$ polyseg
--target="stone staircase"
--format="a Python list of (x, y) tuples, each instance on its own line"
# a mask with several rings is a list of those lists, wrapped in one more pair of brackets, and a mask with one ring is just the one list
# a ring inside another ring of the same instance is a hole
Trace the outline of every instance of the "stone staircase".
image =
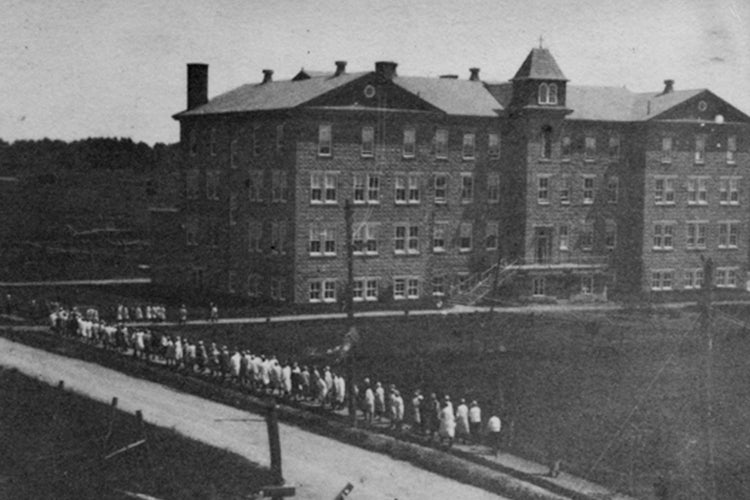
[(500, 267), (497, 263), (486, 270), (469, 276), (450, 288), (449, 303), (453, 305), (473, 306), (493, 291), (496, 278), (498, 287), (509, 279), (515, 274), (516, 270), (515, 261)]

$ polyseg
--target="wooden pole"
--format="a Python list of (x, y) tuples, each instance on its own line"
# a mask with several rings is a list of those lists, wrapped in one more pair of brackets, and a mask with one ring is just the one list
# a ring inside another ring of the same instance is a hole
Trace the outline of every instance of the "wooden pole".
[(268, 407), (266, 419), (268, 433), (271, 467), (273, 479), (275, 485), (283, 485), (284, 483), (282, 472), (282, 464), (277, 412), (277, 406), (275, 402), (271, 402)]
[(711, 322), (712, 310), (713, 276), (713, 260), (709, 258), (704, 260), (704, 283), (702, 296), (701, 319), (701, 327), (705, 336), (707, 349), (705, 364), (705, 396), (706, 402), (705, 413), (706, 417), (705, 424), (706, 447), (707, 453), (707, 483), (706, 488), (710, 499), (716, 499), (715, 465), (715, 451), (713, 431), (713, 334)]
[[(346, 247), (347, 274), (346, 297), (346, 309), (349, 330), (354, 327), (354, 312), (353, 289), (354, 274), (353, 267), (353, 208), (350, 200), (346, 198), (345, 205)], [(347, 374), (349, 394), (348, 401), (348, 412), (351, 426), (356, 427), (357, 422), (355, 394), (353, 389), (355, 385), (356, 368), (355, 351), (356, 349), (355, 342), (352, 341), (347, 356)]]

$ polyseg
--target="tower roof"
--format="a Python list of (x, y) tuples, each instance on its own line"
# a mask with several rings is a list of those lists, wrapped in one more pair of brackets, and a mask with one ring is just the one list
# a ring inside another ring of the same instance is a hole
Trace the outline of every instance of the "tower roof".
[(533, 48), (512, 80), (527, 79), (562, 80), (567, 80), (549, 50), (545, 48)]

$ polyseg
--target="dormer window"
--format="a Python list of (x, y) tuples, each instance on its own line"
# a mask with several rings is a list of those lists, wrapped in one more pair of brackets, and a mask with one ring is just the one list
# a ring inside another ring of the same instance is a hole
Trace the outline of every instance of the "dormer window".
[(558, 89), (555, 83), (546, 84), (548, 83), (540, 83), (538, 91), (538, 104), (556, 105), (558, 102)]

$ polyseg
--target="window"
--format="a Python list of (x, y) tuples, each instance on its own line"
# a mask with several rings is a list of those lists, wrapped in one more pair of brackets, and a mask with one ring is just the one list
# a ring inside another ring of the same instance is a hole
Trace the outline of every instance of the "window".
[(594, 279), (593, 275), (582, 275), (581, 278), (581, 287), (580, 289), (582, 294), (592, 294), (594, 291)]
[(583, 205), (589, 205), (594, 203), (595, 189), (595, 177), (587, 175), (583, 177)]
[(403, 136), (403, 158), (411, 158), (415, 157), (416, 151), (416, 132), (414, 128), (409, 127), (404, 129)]
[(255, 273), (248, 274), (247, 287), (247, 295), (250, 297), (259, 297), (261, 293), (260, 294), (261, 284), (261, 276)]
[(706, 136), (702, 134), (698, 134), (695, 138), (695, 146), (694, 159), (696, 164), (704, 164), (705, 160)]
[(374, 157), (374, 128), (371, 126), (364, 126), (361, 130), (361, 157)]
[(408, 247), (407, 251), (411, 254), (415, 254), (419, 253), (419, 230), (418, 226), (410, 226), (409, 229), (408, 239), (407, 244), (408, 242)]
[(707, 204), (707, 182), (708, 178), (706, 177), (688, 176), (687, 183), (688, 205), (703, 205)]
[(661, 163), (671, 163), (673, 155), (673, 137), (669, 136), (662, 137), (661, 150)]
[(707, 221), (688, 221), (686, 224), (686, 249), (705, 249), (706, 247)]
[(545, 277), (534, 277), (532, 281), (532, 296), (545, 296)]
[(419, 280), (415, 277), (394, 277), (394, 299), (400, 300), (401, 299), (417, 299), (419, 296)]
[(380, 180), (378, 175), (372, 175), (356, 174), (353, 176), (354, 196), (354, 204), (360, 204), (367, 203), (374, 204), (379, 203), (379, 192)]
[(408, 176), (408, 204), (416, 204), (420, 203), (420, 199), (419, 178), (417, 174), (412, 174)]
[(234, 169), (238, 168), (240, 162), (239, 151), (239, 140), (236, 138), (230, 142), (230, 168)]
[(264, 172), (261, 170), (251, 170), (249, 173), (249, 177), (247, 182), (248, 190), (248, 198), (250, 201), (254, 201), (258, 202), (262, 201), (264, 188), (263, 183)]
[(308, 294), (309, 302), (320, 302), (322, 299), (322, 282), (318, 280), (309, 282), (309, 290)]
[(215, 156), (217, 152), (216, 141), (216, 132), (215, 128), (210, 129), (209, 140), (209, 153), (211, 156)]
[(361, 278), (355, 278), (352, 282), (352, 300), (356, 302), (360, 302), (364, 301), (364, 296), (365, 280)]
[(236, 193), (231, 193), (229, 199), (229, 225), (235, 225), (237, 221), (237, 217), (239, 208), (238, 197)]
[(275, 277), (271, 279), (270, 294), (272, 300), (280, 301), (284, 301), (284, 278)]
[(284, 141), (284, 124), (283, 123), (276, 125), (276, 151), (280, 153), (283, 149)]
[(672, 290), (673, 282), (673, 278), (674, 272), (670, 269), (665, 270), (658, 270), (652, 271), (651, 276), (651, 289), (654, 291)]
[(463, 135), (462, 154), (463, 159), (475, 159), (475, 133), (466, 133)]
[(488, 155), (490, 159), (498, 159), (500, 156), (500, 138), (499, 134), (495, 133), (490, 133), (488, 136)]
[(720, 182), (719, 197), (721, 205), (739, 205), (739, 184), (740, 178), (734, 177), (721, 177)]
[(378, 247), (377, 242), (379, 225), (376, 223), (359, 223), (353, 232), (353, 252), (358, 255), (378, 255)]
[(322, 187), (323, 181), (323, 173), (311, 173), (310, 195), (310, 199), (311, 203), (323, 203), (323, 191)]
[(441, 159), (447, 158), (447, 154), (448, 132), (446, 129), (437, 129), (435, 135), (435, 154), (436, 158)]
[(684, 289), (698, 289), (702, 288), (704, 278), (703, 274), (703, 270), (699, 268), (685, 270), (684, 277)]
[(228, 271), (227, 278), (227, 289), (228, 293), (235, 293), (236, 291), (236, 272), (234, 271)]
[(588, 134), (585, 138), (584, 159), (587, 161), (593, 161), (596, 156), (596, 137)]
[(617, 230), (616, 223), (612, 220), (605, 220), (605, 247), (609, 250), (613, 250), (616, 245), (616, 236)]
[(551, 159), (552, 153), (552, 128), (548, 126), (544, 126), (541, 131), (540, 138), (540, 153), (541, 159)]
[(541, 83), (538, 89), (538, 104), (547, 104), (554, 105), (558, 103), (558, 89), (555, 83), (546, 84), (548, 83)]
[(395, 204), (407, 204), (407, 180), (406, 176), (402, 175), (397, 175), (394, 179), (394, 187), (395, 191), (394, 194)]
[(727, 141), (726, 162), (729, 164), (735, 164), (736, 162), (737, 141), (737, 137), (735, 135), (727, 136)]
[(464, 222), (460, 224), (459, 231), (459, 248), (460, 252), (467, 252), (471, 250), (472, 246), (472, 223), (468, 222)]
[(255, 124), (252, 128), (252, 135), (251, 139), (253, 151), (253, 155), (256, 157), (260, 155), (261, 151), (261, 147), (260, 140), (258, 136), (259, 126)]
[(654, 179), (655, 183), (654, 194), (655, 203), (665, 205), (675, 205), (674, 185), (675, 177), (655, 177)]
[(563, 136), (561, 140), (561, 159), (564, 161), (569, 161), (571, 156), (571, 136)]
[(219, 200), (219, 171), (206, 171), (206, 195), (207, 199), (212, 200)]
[(447, 200), (447, 174), (435, 174), (434, 179), (435, 203), (438, 204), (445, 204)]
[(272, 202), (286, 202), (288, 195), (287, 172), (282, 170), (272, 170)]
[(545, 175), (546, 176), (538, 176), (538, 185), (537, 196), (538, 204), (549, 204), (549, 176)]
[(485, 237), (485, 248), (488, 250), (495, 250), (498, 248), (499, 226), (498, 221), (488, 221), (486, 226)]
[(185, 237), (187, 246), (198, 246), (198, 222), (192, 221), (185, 224)]
[(739, 234), (739, 222), (719, 222), (719, 233), (718, 248), (725, 249), (734, 249), (738, 248)]
[(406, 225), (395, 225), (394, 242), (394, 253), (399, 254), (419, 254), (419, 227), (415, 225), (410, 226)]
[(338, 178), (337, 174), (331, 173), (327, 173), (324, 175), (325, 189), (325, 195), (324, 202), (327, 204), (337, 204), (337, 182)]
[(570, 204), (571, 179), (569, 175), (563, 174), (561, 178), (559, 193), (560, 201), (561, 204), (566, 205)]
[(336, 256), (336, 232), (334, 228), (329, 226), (321, 226), (313, 225), (310, 230), (309, 251), (310, 256)]
[(561, 225), (558, 230), (559, 238), (559, 250), (564, 251), (569, 250), (569, 227), (566, 225)]
[(431, 287), (433, 296), (445, 296), (445, 280), (444, 276), (433, 276), (431, 280)]
[(189, 132), (188, 144), (189, 152), (191, 156), (195, 156), (198, 151), (198, 145), (197, 134), (194, 129)]
[(548, 103), (552, 105), (557, 104), (558, 102), (558, 92), (557, 85), (554, 83), (550, 83), (549, 86), (548, 99)]
[(286, 243), (287, 225), (286, 221), (273, 221), (271, 224), (271, 252), (275, 254), (285, 254)]
[(739, 268), (729, 267), (720, 267), (716, 269), (715, 276), (715, 281), (716, 287), (721, 288), (737, 288), (737, 276), (739, 272)]
[(465, 204), (473, 202), (473, 175), (470, 173), (462, 173), (461, 176), (462, 185), (461, 194), (461, 202)]
[(489, 203), (494, 204), (499, 203), (500, 199), (500, 178), (499, 174), (495, 173), (489, 173), (487, 179), (487, 199)]
[(330, 124), (319, 124), (318, 143), (318, 155), (328, 157), (332, 155), (332, 128)]
[(653, 250), (673, 250), (673, 243), (674, 223), (670, 222), (658, 222), (653, 224)]
[(375, 278), (367, 278), (365, 282), (365, 300), (370, 301), (378, 301), (378, 291), (379, 289), (378, 284), (378, 280)]
[(262, 252), (262, 232), (263, 226), (261, 221), (250, 221), (248, 225), (248, 246), (250, 252)]
[(186, 172), (186, 197), (189, 199), (197, 199), (200, 195), (199, 171), (196, 169), (191, 169)]
[(336, 290), (337, 284), (335, 280), (313, 280), (309, 282), (309, 293), (308, 291), (309, 302), (313, 303), (320, 302), (324, 302), (331, 303), (336, 302)]
[(607, 202), (613, 204), (618, 203), (619, 178), (616, 176), (609, 176), (607, 183)]
[(581, 250), (585, 251), (589, 251), (593, 250), (594, 232), (593, 223), (589, 222), (583, 222), (581, 230), (581, 240), (580, 244)]
[(609, 138), (609, 155), (610, 159), (618, 159), (620, 156), (620, 136), (616, 134), (612, 134)]
[(447, 230), (447, 223), (435, 223), (433, 230), (433, 253), (440, 253), (445, 252), (446, 248), (446, 241), (445, 237)]

